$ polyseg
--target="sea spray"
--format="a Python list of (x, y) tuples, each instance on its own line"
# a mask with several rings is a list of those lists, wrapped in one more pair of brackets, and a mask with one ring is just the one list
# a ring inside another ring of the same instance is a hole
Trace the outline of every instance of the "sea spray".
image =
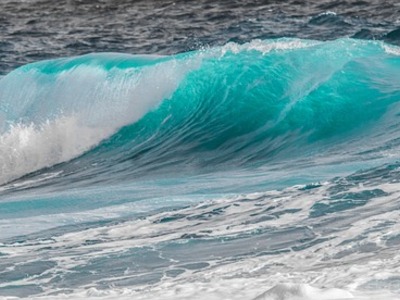
[(115, 54), (94, 54), (79, 57), (40, 62), (22, 67), (11, 73), (0, 81), (0, 96), (1, 120), (0, 150), (1, 156), (0, 171), (0, 184), (11, 180), (33, 171), (67, 161), (84, 153), (125, 125), (135, 122), (151, 109), (155, 108), (162, 100), (170, 98), (184, 76), (195, 64), (178, 63), (174, 58), (166, 62), (161, 58), (152, 56), (146, 57)]

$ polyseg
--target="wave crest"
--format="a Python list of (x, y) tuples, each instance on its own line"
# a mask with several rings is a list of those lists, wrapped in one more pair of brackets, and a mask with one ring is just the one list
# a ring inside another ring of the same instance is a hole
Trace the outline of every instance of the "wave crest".
[[(323, 157), (328, 162), (337, 159), (353, 159), (358, 152), (370, 153), (396, 141), (398, 128), (396, 114), (400, 97), (400, 85), (397, 79), (400, 63), (396, 48), (378, 42), (347, 39), (325, 42), (289, 39), (256, 41), (241, 45), (231, 43), (222, 47), (180, 54), (168, 57), (141, 57), (117, 54), (93, 54), (75, 58), (47, 61), (25, 66), (9, 74), (0, 81), (0, 150), (3, 154), (1, 183), (39, 169), (72, 159), (91, 149), (93, 155), (84, 156), (88, 166), (100, 158), (107, 169), (117, 167), (121, 176), (164, 170), (173, 171), (191, 169), (213, 170), (217, 167), (246, 166), (257, 166), (272, 162)], [(24, 135), (33, 137), (26, 142)]]

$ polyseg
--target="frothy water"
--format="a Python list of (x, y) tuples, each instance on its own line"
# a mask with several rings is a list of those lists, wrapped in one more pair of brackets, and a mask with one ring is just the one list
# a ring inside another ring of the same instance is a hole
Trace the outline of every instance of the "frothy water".
[(0, 184), (37, 170), (67, 161), (80, 155), (92, 148), (124, 126), (135, 122), (147, 112), (158, 105), (162, 100), (170, 97), (184, 76), (195, 64), (186, 65), (171, 61), (157, 64), (158, 58), (111, 54), (99, 54), (76, 58), (44, 62), (26, 66), (14, 71), (0, 81), (0, 102), (3, 118), (0, 128), (4, 130), (0, 137), (1, 167)]

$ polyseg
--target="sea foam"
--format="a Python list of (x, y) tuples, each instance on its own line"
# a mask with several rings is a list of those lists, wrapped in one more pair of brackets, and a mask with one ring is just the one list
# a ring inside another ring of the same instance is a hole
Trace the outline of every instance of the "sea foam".
[(133, 123), (139, 119), (147, 112), (158, 105), (162, 100), (170, 97), (188, 71), (195, 67), (195, 63), (179, 64), (174, 60), (158, 63), (149, 60), (151, 64), (147, 66), (134, 56), (123, 56), (123, 68), (118, 65), (122, 61), (111, 63), (111, 67), (106, 65), (120, 56), (113, 54), (99, 54), (82, 57), (39, 63), (25, 66), (11, 73), (0, 81), (0, 143), (0, 185), (28, 173), (69, 160), (84, 153), (125, 125)]

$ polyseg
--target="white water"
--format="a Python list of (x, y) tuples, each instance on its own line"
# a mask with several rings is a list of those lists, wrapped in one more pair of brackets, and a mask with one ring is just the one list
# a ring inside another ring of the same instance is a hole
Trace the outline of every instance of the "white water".
[[(285, 278), (281, 274), (277, 274), (276, 278), (269, 279), (265, 277), (253, 278), (225, 278), (217, 273), (215, 274), (207, 274), (204, 278), (194, 275), (194, 279), (190, 279), (185, 282), (168, 282), (155, 286), (151, 286), (144, 289), (124, 288), (110, 288), (106, 290), (102, 290), (94, 288), (90, 288), (78, 290), (70, 294), (62, 294), (47, 296), (33, 296), (28, 298), (32, 300), (73, 300), (95, 299), (102, 300), (129, 300), (133, 299), (142, 300), (148, 299), (157, 300), (185, 300), (189, 299), (198, 300), (312, 300), (399, 300), (398, 295), (392, 293), (386, 290), (364, 292), (360, 292), (337, 288), (328, 288), (326, 287), (318, 288), (309, 284), (299, 283), (282, 283), (271, 286), (271, 282), (282, 280), (291, 281), (290, 278)], [(11, 297), (0, 297), (1, 300), (13, 300), (22, 298)], [(230, 273), (229, 268), (225, 268), (224, 272)], [(306, 281), (308, 277), (304, 277), (302, 281)]]
[[(57, 264), (47, 271), (48, 277), (38, 278), (34, 276), (14, 280), (11, 284), (23, 287), (36, 284), (45, 288), (41, 296), (32, 296), (28, 299), (92, 299), (111, 300), (140, 299), (170, 300), (190, 299), (273, 300), (337, 300), (341, 299), (370, 300), (380, 299), (387, 300), (399, 299), (398, 278), (400, 271), (400, 256), (395, 245), (388, 244), (400, 234), (398, 203), (399, 194), (396, 182), (378, 185), (374, 187), (384, 190), (388, 194), (375, 198), (364, 206), (318, 218), (308, 217), (313, 205), (325, 197), (329, 190), (335, 187), (330, 183), (325, 183), (319, 188), (304, 190), (295, 187), (284, 190), (242, 195), (205, 202), (186, 208), (154, 214), (145, 218), (112, 224), (107, 224), (72, 232), (63, 232), (45, 239), (36, 239), (8, 244), (0, 244), (0, 250), (6, 260), (19, 261), (23, 264), (49, 260)], [(164, 277), (156, 283), (118, 287), (115, 283), (144, 275), (131, 270), (131, 262), (127, 259), (125, 271), (116, 276), (110, 276), (106, 267), (102, 271), (102, 283), (107, 283), (107, 289), (98, 288), (96, 281), (76, 287), (72, 293), (59, 290), (59, 295), (52, 294), (57, 290), (48, 284), (52, 278), (56, 279), (61, 273), (66, 275), (78, 269), (90, 267), (90, 262), (102, 259), (105, 265), (117, 261), (132, 249), (152, 249), (159, 252), (159, 258), (169, 258), (171, 265), (164, 268)], [(217, 243), (212, 251), (216, 256), (210, 259), (203, 251), (207, 252), (207, 247), (191, 247), (190, 240), (181, 238), (184, 233), (200, 234), (206, 229), (213, 229), (202, 241), (212, 241), (221, 237), (232, 238), (229, 248), (224, 248), (223, 243)], [(186, 260), (182, 253), (193, 263), (208, 263), (207, 267), (200, 269), (185, 269), (184, 273), (176, 277), (168, 277), (166, 271), (181, 268)], [(92, 220), (114, 209), (109, 209), (104, 212), (98, 211), (79, 213), (75, 216)], [(173, 253), (162, 247), (167, 243), (182, 244), (184, 248), (177, 247), (180, 262), (175, 260)], [(293, 249), (304, 244), (302, 234), (304, 230), (312, 234), (312, 239), (304, 249)], [(224, 211), (205, 221), (194, 218), (216, 210)], [(188, 216), (195, 219), (182, 218), (167, 222), (159, 222), (166, 218), (173, 218), (175, 214)], [(235, 253), (244, 253), (236, 259), (229, 253), (220, 252), (223, 249), (234, 249)], [(349, 192), (357, 193), (365, 190), (365, 186), (353, 186)], [(272, 216), (278, 213), (279, 217), (259, 220), (260, 216)], [(258, 256), (260, 249), (272, 253)], [(0, 288), (9, 286), (10, 282), (0, 283)], [(274, 253), (276, 246), (281, 250), (293, 250)], [(88, 240), (99, 241), (93, 244), (87, 244)], [(115, 208), (117, 216), (122, 208)], [(258, 231), (257, 235), (244, 235)], [(124, 210), (136, 210), (133, 206)], [(26, 223), (34, 223), (28, 217)], [(263, 235), (262, 229), (268, 229)], [(13, 297), (0, 298), (9, 300)]]
[(189, 62), (182, 64), (172, 60), (157, 65), (138, 69), (133, 68), (124, 70), (118, 69), (105, 70), (99, 67), (83, 65), (52, 75), (44, 74), (34, 70), (28, 72), (16, 71), (3, 78), (0, 83), (0, 185), (36, 170), (70, 160), (84, 153), (115, 132), (121, 127), (135, 122), (163, 100), (171, 97), (181, 81), (190, 70), (196, 68), (197, 63)]

